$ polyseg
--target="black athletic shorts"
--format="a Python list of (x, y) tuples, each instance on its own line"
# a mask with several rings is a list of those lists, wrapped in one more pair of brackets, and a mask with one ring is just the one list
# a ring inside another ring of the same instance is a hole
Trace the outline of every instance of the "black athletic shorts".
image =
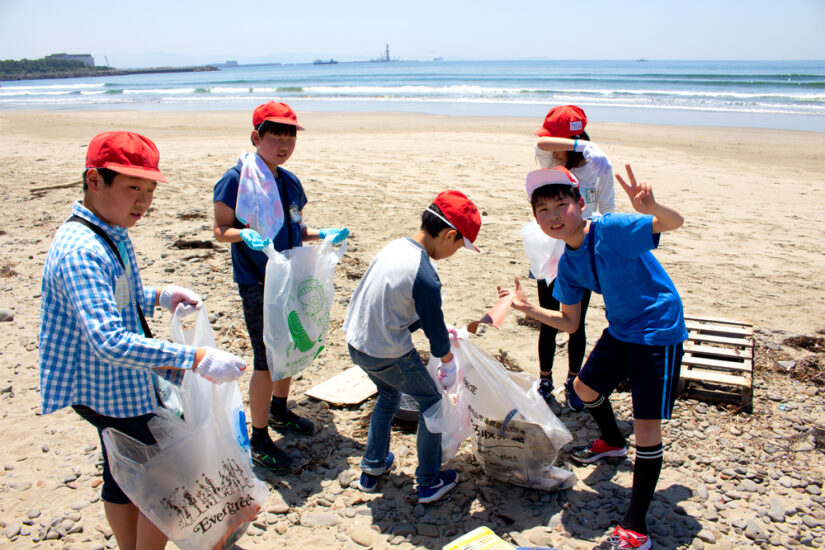
[(239, 293), (242, 300), (242, 306), (245, 323), (253, 351), (253, 362), (255, 371), (269, 371), (266, 356), (266, 348), (263, 339), (263, 332), (264, 320), (263, 316), (264, 298), (264, 287), (261, 283), (250, 285), (238, 285)]
[(136, 439), (147, 444), (155, 444), (156, 442), (148, 427), (148, 421), (156, 415), (152, 413), (134, 417), (119, 418), (105, 416), (84, 405), (73, 405), (72, 407), (79, 416), (97, 428), (103, 453), (103, 483), (101, 491), (101, 500), (116, 504), (130, 504), (130, 500), (118, 485), (111, 474), (108, 457), (102, 436), (103, 429), (111, 427)]
[(578, 376), (582, 382), (602, 395), (609, 396), (621, 381), (629, 379), (631, 386), (634, 418), (643, 419), (670, 419), (675, 401), (678, 386), (683, 348), (682, 343), (668, 346), (659, 346), (629, 343), (618, 340), (605, 329)]

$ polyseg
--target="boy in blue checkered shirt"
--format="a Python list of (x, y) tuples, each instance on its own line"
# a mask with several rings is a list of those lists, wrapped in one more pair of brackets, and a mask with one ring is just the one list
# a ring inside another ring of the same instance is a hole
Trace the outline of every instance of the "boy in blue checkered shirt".
[[(84, 198), (73, 205), (72, 216), (58, 229), (45, 262), (42, 285), (40, 347), (42, 412), (47, 414), (69, 406), (99, 430), (112, 427), (150, 445), (155, 441), (147, 425), (158, 405), (157, 375), (179, 384), (186, 368), (218, 384), (239, 378), (246, 366), (241, 358), (213, 348), (195, 348), (152, 339), (142, 312), (152, 313), (156, 305), (181, 313), (192, 312), (203, 304), (193, 291), (170, 284), (158, 293), (155, 287), (143, 287), (128, 231), (149, 209), (157, 183), (167, 181), (158, 169), (159, 151), (149, 139), (133, 132), (105, 132), (94, 137), (88, 146), (84, 182)], [(113, 479), (101, 437), (104, 465), (101, 496), (108, 521), (120, 548), (165, 548), (166, 538), (130, 501)]]

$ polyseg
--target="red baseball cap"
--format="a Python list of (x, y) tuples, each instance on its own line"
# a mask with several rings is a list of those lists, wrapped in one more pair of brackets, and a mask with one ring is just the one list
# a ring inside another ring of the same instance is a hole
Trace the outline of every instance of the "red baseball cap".
[(87, 149), (86, 168), (106, 168), (125, 175), (139, 177), (162, 182), (168, 181), (158, 169), (159, 155), (158, 149), (152, 141), (137, 133), (126, 131), (111, 131), (98, 134), (90, 142)]
[(305, 130), (297, 122), (297, 117), (295, 113), (289, 105), (281, 102), (277, 103), (272, 100), (266, 103), (258, 106), (253, 112), (253, 127), (256, 128), (262, 123), (266, 121), (270, 121), (282, 124), (293, 125), (299, 130)]
[(585, 129), (587, 122), (587, 118), (583, 110), (577, 106), (573, 105), (560, 106), (554, 107), (548, 112), (541, 128), (534, 134), (541, 137), (554, 137), (569, 138), (581, 134)]
[(551, 169), (540, 169), (529, 172), (526, 178), (526, 192), (530, 201), (536, 189), (547, 185), (558, 184), (573, 186), (579, 188), (578, 179), (566, 168), (561, 165)]
[(481, 226), (481, 216), (475, 204), (464, 194), (456, 190), (447, 190), (438, 194), (433, 203), (439, 208), (446, 218), (436, 215), (457, 231), (463, 236), (465, 247), (476, 252), (481, 252), (473, 244), (477, 237)]

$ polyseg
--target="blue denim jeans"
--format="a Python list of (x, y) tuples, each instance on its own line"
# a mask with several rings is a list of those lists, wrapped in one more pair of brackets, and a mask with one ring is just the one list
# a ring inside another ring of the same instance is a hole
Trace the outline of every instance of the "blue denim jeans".
[(418, 403), (419, 415), (417, 442), (418, 466), (416, 470), (416, 480), (419, 485), (428, 486), (437, 482), (441, 466), (441, 434), (428, 431), (426, 424), (420, 414), (439, 402), (441, 397), (432, 378), (427, 371), (418, 353), (414, 350), (399, 358), (373, 358), (348, 345), (351, 360), (366, 372), (378, 389), (378, 396), (370, 422), (366, 448), (360, 464), (362, 471), (369, 474), (378, 475), (385, 470), (385, 459), (389, 450), (392, 421), (400, 406), (402, 392), (410, 396)]

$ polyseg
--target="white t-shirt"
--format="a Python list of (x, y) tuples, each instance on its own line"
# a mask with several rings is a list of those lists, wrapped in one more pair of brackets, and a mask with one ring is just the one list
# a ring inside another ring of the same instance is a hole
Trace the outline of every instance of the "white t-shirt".
[(570, 170), (576, 177), (579, 181), (580, 190), (581, 194), (585, 201), (585, 210), (583, 214), (583, 218), (591, 218), (597, 211), (599, 214), (612, 213), (615, 209), (615, 196), (613, 176), (612, 170), (606, 171), (599, 176), (596, 176), (594, 168), (588, 163), (582, 166), (574, 168)]

